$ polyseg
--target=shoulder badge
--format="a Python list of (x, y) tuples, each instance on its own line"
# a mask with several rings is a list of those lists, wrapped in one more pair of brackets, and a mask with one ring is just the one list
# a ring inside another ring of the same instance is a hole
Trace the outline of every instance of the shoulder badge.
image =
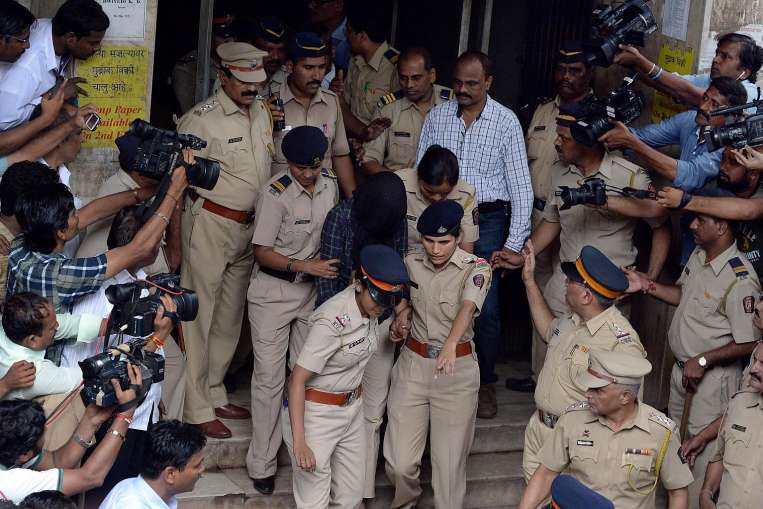
[(385, 57), (393, 64), (397, 64), (397, 63), (399, 56), (399, 51), (393, 48), (389, 48), (384, 54)]
[(440, 91), (440, 98), (447, 101), (448, 100), (452, 100), (455, 95), (452, 89), (444, 88)]
[(630, 333), (626, 330), (621, 327), (616, 323), (612, 322), (611, 324), (617, 340), (621, 344), (627, 344), (634, 343)]
[(672, 432), (676, 429), (676, 425), (674, 421), (663, 414), (655, 410), (649, 411), (649, 420), (655, 422), (659, 424), (667, 429)]
[(202, 116), (210, 111), (215, 107), (217, 103), (215, 99), (209, 101), (204, 103), (194, 110), (194, 114), (198, 116)]
[(270, 185), (269, 191), (272, 195), (277, 196), (281, 195), (292, 182), (292, 179), (288, 175), (284, 174), (284, 175)]
[(587, 401), (580, 401), (570, 405), (565, 409), (565, 413), (575, 411), (589, 410), (590, 406)]
[(350, 322), (350, 318), (348, 314), (344, 312), (344, 314), (336, 316), (332, 322), (332, 326), (340, 333)]
[(322, 168), (321, 173), (322, 176), (333, 179), (337, 179), (337, 175), (333, 169), (327, 168)]
[(403, 91), (396, 91), (398, 92), (393, 92), (383, 95), (379, 100), (377, 104), (377, 108), (382, 108), (387, 105), (391, 104), (400, 99), (404, 96)]
[(729, 260), (728, 264), (734, 272), (736, 277), (740, 279), (746, 279), (749, 275), (748, 271), (739, 257), (734, 257)]

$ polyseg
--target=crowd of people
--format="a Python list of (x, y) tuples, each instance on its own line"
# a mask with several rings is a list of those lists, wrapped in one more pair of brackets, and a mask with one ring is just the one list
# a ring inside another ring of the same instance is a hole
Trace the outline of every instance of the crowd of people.
[[(275, 17), (247, 21), (222, 3), (214, 12), (209, 97), (195, 105), (197, 51), (181, 57), (171, 75), (179, 109), (176, 140), (201, 138), (206, 144), (180, 150), (160, 182), (146, 168), (153, 145), (132, 128), (114, 140), (119, 166), (87, 203), (71, 187), (69, 165), (78, 158), (85, 129), (97, 129), (97, 108), (88, 104), (73, 63), (96, 54), (111, 22), (96, 0), (66, 0), (51, 19), (37, 19), (16, 0), (0, 0), (0, 507), (38, 508), (87, 508), (174, 508), (203, 474), (205, 442), (233, 436), (225, 420), (251, 420), (252, 436), (245, 463), (255, 489), (266, 496), (274, 492), (278, 450), (284, 443), (291, 459), (294, 500), (298, 508), (361, 507), (374, 497), (379, 461), (394, 490), (392, 508), (415, 507), (421, 495), (422, 458), (428, 444), (435, 507), (461, 509), (466, 493), (466, 468), (477, 421), (498, 416), (496, 360), (502, 343), (501, 319), (513, 305), (498, 298), (503, 271), (521, 272), (533, 327), (531, 377), (504, 381), (510, 390), (534, 394), (535, 407), (524, 434), (522, 509), (572, 499), (592, 507), (653, 508), (660, 482), (671, 509), (756, 507), (763, 495), (760, 412), (763, 407), (763, 370), (760, 236), (762, 150), (756, 145), (708, 142), (707, 133), (744, 120), (754, 107), (711, 116), (719, 108), (744, 106), (755, 98), (763, 50), (746, 34), (720, 36), (709, 75), (682, 76), (665, 71), (632, 46), (622, 44), (613, 62), (688, 108), (662, 122), (634, 128), (614, 120), (592, 140), (579, 136), (595, 120), (592, 62), (581, 41), (564, 41), (553, 65), (554, 97), (541, 102), (525, 130), (514, 112), (491, 97), (493, 62), (483, 52), (467, 51), (455, 59), (452, 88), (439, 85), (431, 52), (419, 45), (399, 51), (388, 44), (384, 19), (370, 5), (333, 0), (309, 0), (310, 26), (294, 30)], [(654, 368), (629, 316), (634, 293), (676, 306), (666, 337), (673, 357), (667, 414), (642, 402), (644, 377)], [(251, 368), (251, 409), (231, 403), (227, 395)], [(220, 171), (209, 183), (198, 179), (202, 163)], [(638, 239), (638, 222), (651, 234)]]

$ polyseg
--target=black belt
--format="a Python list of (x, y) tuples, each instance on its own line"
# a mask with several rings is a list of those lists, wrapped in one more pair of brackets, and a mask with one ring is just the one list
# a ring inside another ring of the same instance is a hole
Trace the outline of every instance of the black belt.
[[(288, 282), (293, 283), (297, 280), (297, 278), (300, 273), (291, 272), (287, 271), (281, 271), (262, 266), (260, 266), (259, 271), (271, 276)], [(307, 274), (303, 274), (300, 278), (299, 282), (306, 282), (310, 281), (314, 278)]]
[(490, 202), (485, 202), (478, 204), (478, 209), (480, 214), (495, 212), (503, 210), (505, 213), (508, 209), (507, 208), (508, 202), (501, 200), (498, 200)]
[(546, 204), (546, 200), (543, 200), (538, 198), (534, 198), (533, 203), (533, 207), (541, 212), (544, 211)]

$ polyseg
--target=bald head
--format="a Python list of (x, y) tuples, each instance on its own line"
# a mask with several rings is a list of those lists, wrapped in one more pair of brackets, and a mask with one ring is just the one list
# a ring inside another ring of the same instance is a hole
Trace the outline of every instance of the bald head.
[(405, 50), (399, 55), (398, 64), (398, 71), (403, 63), (406, 63), (421, 65), (425, 71), (429, 71), (434, 68), (431, 53), (427, 48), (421, 47), (412, 47)]

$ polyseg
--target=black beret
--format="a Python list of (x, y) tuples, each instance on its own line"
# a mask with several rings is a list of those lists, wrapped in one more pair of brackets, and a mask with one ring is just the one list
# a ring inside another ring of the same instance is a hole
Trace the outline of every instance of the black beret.
[(628, 287), (628, 280), (624, 272), (612, 262), (609, 258), (596, 248), (592, 246), (584, 246), (576, 262), (562, 262), (562, 269), (566, 276), (572, 280), (585, 283), (589, 288), (605, 298), (614, 299), (623, 294)]
[(280, 19), (274, 16), (267, 16), (258, 21), (255, 25), (254, 30), (254, 37), (264, 40), (271, 43), (278, 44), (284, 43), (286, 39), (286, 27)]
[(328, 148), (328, 141), (326, 137), (319, 128), (311, 126), (299, 126), (289, 131), (283, 139), (281, 147), (285, 158), (292, 163), (305, 166), (314, 166), (320, 163), (323, 159)]
[(323, 56), (328, 54), (328, 50), (326, 45), (316, 33), (310, 32), (301, 32), (296, 34), (294, 38), (289, 43), (287, 49), (288, 58), (292, 61), (296, 61), (302, 58), (311, 58)]
[(557, 124), (564, 127), (570, 127), (578, 121), (584, 118), (585, 112), (579, 103), (571, 103), (560, 106), (558, 115), (556, 119)]
[(464, 214), (463, 206), (452, 200), (447, 199), (432, 203), (426, 208), (419, 218), (417, 224), (417, 229), (420, 234), (428, 236), (441, 237), (449, 234), (459, 227)]
[(394, 307), (396, 298), (403, 296), (404, 285), (410, 282), (404, 262), (398, 253), (389, 246), (381, 245), (367, 245), (360, 251), (360, 262), (362, 275), (371, 296), (379, 304), (386, 307)]

